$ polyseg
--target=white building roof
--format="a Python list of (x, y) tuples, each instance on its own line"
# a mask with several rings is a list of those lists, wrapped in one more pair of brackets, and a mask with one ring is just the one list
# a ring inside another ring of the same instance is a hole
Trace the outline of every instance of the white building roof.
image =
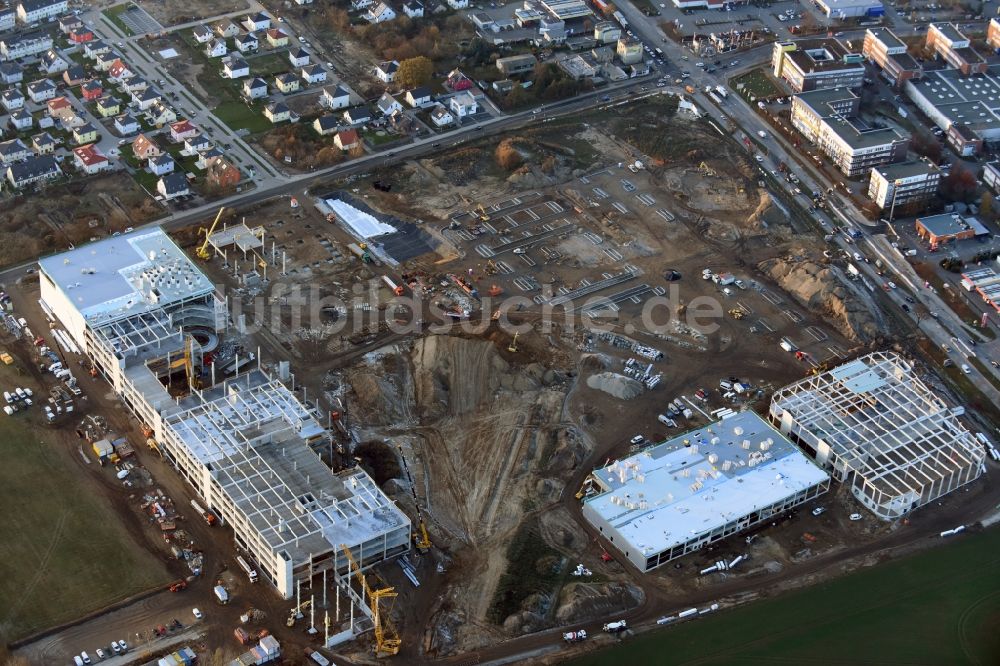
[(825, 482), (829, 477), (784, 437), (754, 412), (747, 411), (735, 414), (705, 428), (687, 432), (594, 472), (599, 489), (607, 491), (586, 501), (589, 508), (601, 516), (630, 545), (647, 556), (678, 546), (762, 508), (779, 502), (805, 489)]
[(326, 199), (325, 204), (360, 238), (366, 239), (376, 236), (393, 233), (397, 231), (394, 227), (379, 220), (370, 214), (356, 208), (340, 199)]
[(215, 288), (205, 275), (199, 270), (161, 228), (141, 230), (91, 243), (57, 255), (41, 259), (39, 263), (42, 270), (92, 326), (158, 308), (212, 292)]

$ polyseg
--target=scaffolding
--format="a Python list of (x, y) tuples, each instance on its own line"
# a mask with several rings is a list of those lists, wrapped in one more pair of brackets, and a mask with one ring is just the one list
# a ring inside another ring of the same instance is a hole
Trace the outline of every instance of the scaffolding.
[(850, 483), (853, 495), (883, 520), (895, 519), (978, 478), (986, 454), (957, 418), (962, 409), (952, 410), (914, 372), (912, 367), (899, 355), (889, 352), (876, 352), (795, 383), (776, 392), (769, 410), (774, 423), (841, 481)]

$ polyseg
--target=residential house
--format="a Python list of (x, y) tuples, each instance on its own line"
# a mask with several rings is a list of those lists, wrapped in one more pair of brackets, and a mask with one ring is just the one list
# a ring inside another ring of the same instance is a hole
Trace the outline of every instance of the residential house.
[(108, 51), (108, 52), (95, 56), (94, 68), (101, 72), (107, 72), (121, 57), (113, 51)]
[(213, 33), (211, 29), (204, 25), (197, 25), (192, 29), (192, 33), (197, 43), (202, 44), (207, 43), (213, 39)]
[(28, 94), (32, 101), (36, 103), (41, 103), (53, 98), (56, 92), (56, 87), (49, 79), (42, 79), (28, 84)]
[(24, 107), (25, 97), (17, 88), (11, 88), (4, 91), (0, 96), (0, 102), (8, 112)]
[(266, 83), (262, 78), (257, 77), (243, 81), (242, 94), (246, 99), (250, 100), (262, 98), (268, 96), (268, 88)]
[(44, 155), (53, 153), (57, 144), (56, 140), (47, 132), (43, 132), (32, 136), (32, 148), (37, 155)]
[(184, 147), (180, 153), (189, 156), (196, 155), (213, 147), (211, 142), (204, 134), (198, 133), (189, 137), (184, 140)]
[(61, 172), (55, 159), (50, 155), (29, 158), (19, 163), (9, 165), (6, 171), (8, 180), (14, 188), (19, 189), (35, 183), (58, 178)]
[(97, 100), (96, 107), (97, 114), (103, 118), (109, 118), (118, 115), (121, 111), (121, 105), (119, 100), (113, 96), (106, 96)]
[(405, 95), (405, 100), (410, 107), (415, 108), (422, 108), (431, 104), (432, 102), (432, 95), (431, 90), (427, 87), (423, 86), (407, 91)]
[(350, 94), (346, 89), (339, 85), (325, 88), (321, 96), (320, 101), (321, 106), (331, 110), (335, 110), (348, 107), (350, 102)]
[(50, 49), (44, 53), (39, 62), (39, 66), (45, 73), (50, 75), (62, 72), (68, 69), (69, 63), (54, 49)]
[(68, 14), (59, 18), (58, 21), (59, 30), (64, 34), (68, 35), (73, 31), (82, 28), (84, 25), (83, 21), (76, 15), (72, 14)]
[(46, 104), (46, 110), (49, 117), (57, 119), (63, 122), (66, 122), (73, 118), (76, 114), (69, 99), (63, 95), (49, 100)]
[(66, 12), (68, 7), (68, 0), (20, 0), (16, 11), (18, 20), (24, 24), (30, 24), (39, 22), (52, 17), (56, 17)]
[(463, 9), (467, 9), (469, 6), (469, 0), (446, 0), (449, 7), (456, 10)]
[(310, 54), (305, 50), (301, 48), (289, 51), (288, 57), (293, 68), (298, 68), (309, 64), (310, 60)]
[(0, 143), (0, 162), (4, 165), (8, 165), (12, 163), (22, 161), (28, 158), (33, 154), (20, 138), (8, 140)]
[(147, 162), (148, 170), (155, 175), (159, 175), (161, 176), (173, 172), (175, 168), (175, 163), (172, 157), (167, 154), (163, 154), (149, 158)]
[(86, 43), (95, 40), (95, 35), (89, 28), (80, 28), (75, 30), (74, 30), (69, 34), (68, 38), (71, 43), (80, 44)]
[(266, 39), (270, 47), (277, 48), (287, 46), (289, 41), (288, 36), (281, 30), (277, 28), (272, 28), (266, 31)]
[(402, 111), (402, 105), (392, 96), (386, 91), (379, 99), (376, 104), (377, 107), (384, 117), (390, 116), (397, 112)]
[(264, 113), (265, 117), (269, 119), (273, 124), (290, 120), (291, 113), (289, 108), (283, 102), (277, 101), (279, 102), (272, 102), (265, 106)]
[(138, 161), (145, 161), (152, 157), (161, 155), (162, 151), (156, 143), (150, 139), (144, 134), (139, 134), (132, 142), (132, 151)]
[(83, 50), (84, 56), (91, 60), (95, 59), (99, 56), (110, 52), (111, 48), (108, 44), (101, 40), (93, 40), (83, 45)]
[(241, 179), (239, 169), (224, 157), (220, 156), (212, 159), (207, 163), (206, 170), (206, 182), (210, 185), (222, 190), (228, 190), (236, 187), (239, 183)]
[(327, 77), (327, 72), (323, 67), (317, 64), (302, 67), (301, 74), (302, 79), (308, 84), (315, 84), (325, 82)]
[(126, 136), (139, 132), (140, 126), (136, 118), (129, 113), (125, 113), (116, 117), (114, 123), (115, 130), (122, 136)]
[(65, 84), (72, 87), (80, 84), (87, 79), (86, 69), (79, 65), (71, 65), (63, 74), (62, 78)]
[(124, 93), (131, 95), (132, 93), (144, 91), (149, 88), (149, 84), (144, 78), (137, 76), (133, 76), (119, 82), (118, 89)]
[(149, 109), (152, 105), (161, 100), (161, 95), (154, 87), (149, 87), (144, 90), (133, 92), (131, 97), (133, 104), (140, 110), (144, 111)]
[(73, 129), (73, 141), (78, 145), (84, 145), (97, 142), (99, 138), (98, 130), (92, 123), (86, 123)]
[(207, 56), (211, 58), (221, 57), (227, 55), (228, 49), (225, 40), (221, 39), (216, 39), (206, 45), (205, 51)]
[(249, 32), (261, 31), (270, 29), (271, 25), (271, 18), (266, 14), (262, 12), (253, 15), (248, 15), (242, 19), (242, 26)]
[(345, 122), (353, 126), (360, 126), (366, 124), (372, 120), (371, 115), (366, 107), (356, 107), (345, 111), (343, 115)]
[(199, 131), (197, 127), (187, 119), (171, 122), (169, 129), (171, 140), (175, 143), (179, 143), (197, 135)]
[(13, 34), (0, 41), (0, 57), (4, 60), (14, 60), (42, 53), (52, 48), (53, 44), (52, 38), (44, 33), (36, 32), (27, 34)]
[(147, 117), (150, 123), (157, 127), (161, 127), (177, 120), (177, 115), (175, 111), (161, 100), (153, 104), (147, 112)]
[(313, 2), (313, 0), (294, 0), (297, 5), (301, 6), (314, 3)]
[(436, 127), (443, 127), (448, 125), (454, 123), (454, 117), (443, 104), (437, 103), (430, 113), (431, 120)]
[(276, 76), (275, 79), (275, 84), (279, 91), (286, 94), (298, 91), (300, 87), (299, 79), (292, 73), (284, 73)]
[(157, 191), (165, 201), (188, 195), (190, 192), (187, 178), (183, 174), (177, 173), (170, 173), (160, 178), (156, 187)]
[(99, 79), (90, 79), (82, 84), (80, 88), (80, 92), (83, 99), (87, 101), (92, 101), (99, 98), (103, 95), (104, 89)]
[(449, 73), (445, 82), (446, 87), (455, 92), (463, 91), (473, 87), (473, 81), (466, 76), (462, 71), (456, 68)]
[(251, 32), (237, 36), (234, 41), (237, 49), (242, 53), (251, 53), (257, 51), (259, 47), (259, 41), (255, 33)]
[(15, 27), (16, 19), (16, 14), (13, 8), (9, 7), (0, 8), (0, 31), (7, 31), (11, 30)]
[(222, 74), (225, 78), (236, 79), (249, 76), (250, 72), (249, 64), (242, 58), (234, 54), (230, 54), (223, 58), (222, 63)]
[(337, 118), (332, 115), (323, 115), (316, 118), (313, 123), (313, 127), (316, 132), (322, 136), (325, 136), (336, 132), (339, 125)]
[(109, 78), (114, 82), (118, 82), (129, 78), (135, 75), (125, 62), (118, 58), (107, 70)]
[(370, 7), (373, 5), (375, 0), (351, 0), (351, 9), (356, 11)]
[(338, 132), (334, 140), (335, 145), (342, 150), (348, 151), (360, 146), (360, 138), (357, 131), (354, 129), (350, 129)]
[(235, 37), (236, 35), (240, 34), (240, 28), (235, 23), (228, 19), (223, 19), (213, 24), (213, 31), (217, 37), (223, 39)]
[(424, 7), (421, 2), (414, 0), (404, 1), (402, 6), (403, 13), (407, 15), (410, 19), (417, 18), (422, 18), (424, 15)]
[(10, 114), (9, 119), (10, 124), (16, 131), (20, 131), (28, 129), (32, 127), (34, 122), (32, 115), (22, 108), (14, 111)]
[(375, 69), (375, 74), (378, 79), (385, 83), (391, 83), (394, 79), (399, 67), (399, 61), (385, 61), (378, 64)]
[(376, 24), (393, 20), (396, 18), (396, 12), (384, 2), (380, 1), (374, 4), (364, 15), (363, 17), (372, 24)]
[(472, 94), (467, 91), (462, 91), (452, 97), (449, 102), (449, 107), (456, 119), (461, 119), (477, 113), (478, 109), (478, 105)]
[(224, 156), (224, 154), (218, 147), (212, 147), (207, 150), (200, 152), (195, 164), (196, 168), (203, 170), (207, 169), (209, 164), (215, 160)]
[(13, 84), (21, 82), (23, 79), (23, 70), (19, 63), (13, 62), (0, 63), (0, 83), (7, 84)]
[(110, 169), (112, 165), (108, 158), (99, 152), (93, 144), (78, 147), (73, 149), (74, 161), (78, 169), (87, 174), (94, 174), (104, 170)]

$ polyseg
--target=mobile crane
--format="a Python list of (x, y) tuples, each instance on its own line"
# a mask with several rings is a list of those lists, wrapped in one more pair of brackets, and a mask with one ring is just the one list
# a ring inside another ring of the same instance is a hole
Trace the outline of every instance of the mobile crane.
[(214, 232), (221, 217), (226, 207), (221, 207), (218, 212), (210, 228), (207, 230), (203, 228), (199, 229), (199, 233), (205, 233), (205, 241), (196, 249), (196, 255), (198, 258), (206, 261), (212, 258), (208, 248), (211, 236)]
[(376, 590), (370, 587), (364, 574), (347, 546), (342, 544), (341, 547), (347, 558), (351, 569), (360, 583), (362, 590), (362, 597), (369, 605), (372, 613), (376, 642), (375, 648), (376, 658), (383, 656), (393, 656), (398, 654), (402, 642), (388, 616), (390, 611), (389, 607), (383, 608), (382, 600), (394, 599), (397, 595), (393, 587), (386, 586)]

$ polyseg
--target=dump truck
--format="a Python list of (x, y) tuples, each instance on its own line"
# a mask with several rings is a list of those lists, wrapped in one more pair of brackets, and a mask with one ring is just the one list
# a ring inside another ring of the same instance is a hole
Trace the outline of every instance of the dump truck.
[(579, 642), (583, 641), (587, 639), (587, 632), (584, 630), (577, 631), (563, 632), (563, 640), (568, 643), (572, 643)]
[(214, 514), (204, 509), (197, 501), (192, 499), (191, 501), (191, 505), (197, 513), (201, 515), (207, 524), (211, 526), (215, 524), (217, 519)]
[(241, 556), (236, 556), (237, 563), (246, 573), (251, 583), (256, 583), (258, 579), (258, 575), (255, 569)]
[(618, 633), (627, 630), (627, 624), (626, 620), (622, 619), (617, 621), (610, 622), (603, 625), (603, 630), (608, 633)]

